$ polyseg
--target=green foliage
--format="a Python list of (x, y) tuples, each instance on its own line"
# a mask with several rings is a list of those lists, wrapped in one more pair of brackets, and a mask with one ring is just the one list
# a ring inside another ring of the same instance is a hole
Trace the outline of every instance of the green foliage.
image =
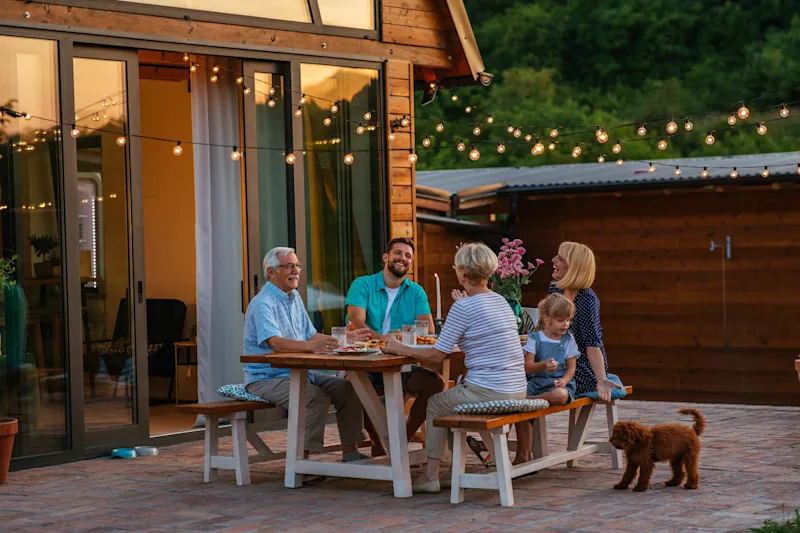
[(0, 258), (0, 290), (4, 290), (9, 287), (16, 285), (16, 281), (13, 279), (16, 268), (17, 255), (15, 255), (10, 258)]
[[(666, 151), (656, 149), (657, 138), (665, 134), (663, 122), (649, 124), (646, 141), (623, 143), (622, 158), (647, 160), (669, 157), (713, 156), (797, 150), (794, 140), (800, 136), (800, 124), (794, 119), (800, 112), (800, 104), (793, 105), (790, 119), (768, 123), (769, 134), (760, 137), (755, 131), (756, 121), (777, 118), (777, 109), (758, 109), (800, 99), (800, 14), (800, 1), (770, 0), (752, 3), (737, 3), (721, 0), (696, 1), (682, 0), (621, 0), (611, 3), (592, 0), (556, 1), (551, 0), (486, 2), (467, 0), (466, 5), (487, 70), (496, 76), (491, 88), (479, 86), (456, 88), (460, 100), (454, 104), (443, 90), (431, 105), (417, 107), (417, 141), (431, 133), (431, 149), (417, 146), (420, 170), (444, 168), (503, 166), (526, 166), (575, 162), (570, 155), (570, 145), (576, 141), (593, 141), (593, 131), (570, 129), (569, 125), (612, 125), (690, 115), (695, 126), (693, 133), (672, 138)], [(522, 131), (544, 139), (552, 126), (563, 125), (566, 132), (584, 131), (558, 138), (567, 144), (534, 158), (527, 143), (510, 144), (514, 139), (505, 131), (509, 122), (535, 126), (534, 131)], [(609, 132), (609, 144), (587, 146), (578, 162), (593, 161), (600, 152), (615, 160), (610, 147), (616, 139), (638, 138), (633, 126)], [(746, 127), (725, 130), (725, 117), (702, 118), (706, 115), (734, 111), (743, 99), (752, 111)], [(481, 159), (474, 163), (466, 156), (473, 141), (480, 139)], [(718, 129), (716, 145), (708, 146), (702, 141), (707, 130)], [(471, 132), (474, 122), (481, 122), (483, 132), (477, 139)], [(438, 119), (445, 119), (445, 131), (437, 134), (434, 127)], [(462, 154), (454, 147), (462, 137), (468, 149)], [(496, 153), (497, 141), (507, 142), (505, 154)], [(490, 128), (484, 120), (490, 113), (499, 119)], [(463, 111), (467, 103), (478, 107), (471, 115)]]
[(770, 520), (765, 521), (764, 526), (757, 528), (751, 528), (750, 531), (758, 533), (800, 533), (800, 511), (795, 510), (795, 517), (788, 519), (784, 518), (783, 522), (777, 522)]
[(54, 258), (54, 251), (58, 245), (59, 241), (52, 236), (48, 235), (31, 235), (29, 238), (30, 244), (33, 248), (37, 257), (42, 257), (44, 262)]

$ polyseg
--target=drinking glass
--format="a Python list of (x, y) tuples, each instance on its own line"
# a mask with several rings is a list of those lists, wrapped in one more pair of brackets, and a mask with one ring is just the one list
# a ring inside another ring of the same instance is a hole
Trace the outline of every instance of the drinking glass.
[(389, 330), (388, 333), (389, 336), (397, 340), (402, 342), (402, 331), (399, 329), (395, 329), (393, 330)]
[(417, 335), (422, 336), (426, 336), (428, 333), (428, 320), (415, 320), (415, 326), (417, 331)]
[(347, 327), (333, 327), (331, 331), (332, 336), (338, 341), (341, 348), (347, 347)]
[(409, 346), (416, 346), (416, 325), (403, 325), (402, 328), (402, 343)]

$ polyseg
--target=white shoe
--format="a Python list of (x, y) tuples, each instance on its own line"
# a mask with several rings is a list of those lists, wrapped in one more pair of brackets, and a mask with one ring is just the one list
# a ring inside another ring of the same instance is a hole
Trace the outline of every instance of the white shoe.
[(412, 485), (412, 491), (415, 493), (419, 493), (436, 494), (441, 492), (440, 480), (434, 480), (426, 482)]

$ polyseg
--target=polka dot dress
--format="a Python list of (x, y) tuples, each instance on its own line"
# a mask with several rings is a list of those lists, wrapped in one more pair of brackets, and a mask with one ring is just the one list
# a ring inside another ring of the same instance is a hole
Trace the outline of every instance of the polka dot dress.
[[(587, 347), (599, 347), (603, 356), (605, 370), (608, 371), (608, 366), (606, 354), (602, 340), (602, 330), (599, 311), (600, 305), (599, 300), (592, 288), (578, 290), (573, 301), (576, 308), (576, 312), (571, 324), (570, 330), (578, 345), (581, 355), (577, 358), (575, 375), (576, 387), (576, 395), (596, 390), (596, 380), (587, 356)], [(563, 295), (564, 291), (551, 284), (549, 288), (549, 293), (558, 293)]]

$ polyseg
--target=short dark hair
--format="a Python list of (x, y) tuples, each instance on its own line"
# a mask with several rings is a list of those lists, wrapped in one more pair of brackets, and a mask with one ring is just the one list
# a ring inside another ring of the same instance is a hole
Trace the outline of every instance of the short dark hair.
[(409, 246), (412, 250), (412, 252), (415, 251), (415, 246), (413, 240), (409, 238), (394, 238), (389, 241), (386, 248), (385, 253), (389, 253), (392, 249), (395, 244), (404, 244)]

